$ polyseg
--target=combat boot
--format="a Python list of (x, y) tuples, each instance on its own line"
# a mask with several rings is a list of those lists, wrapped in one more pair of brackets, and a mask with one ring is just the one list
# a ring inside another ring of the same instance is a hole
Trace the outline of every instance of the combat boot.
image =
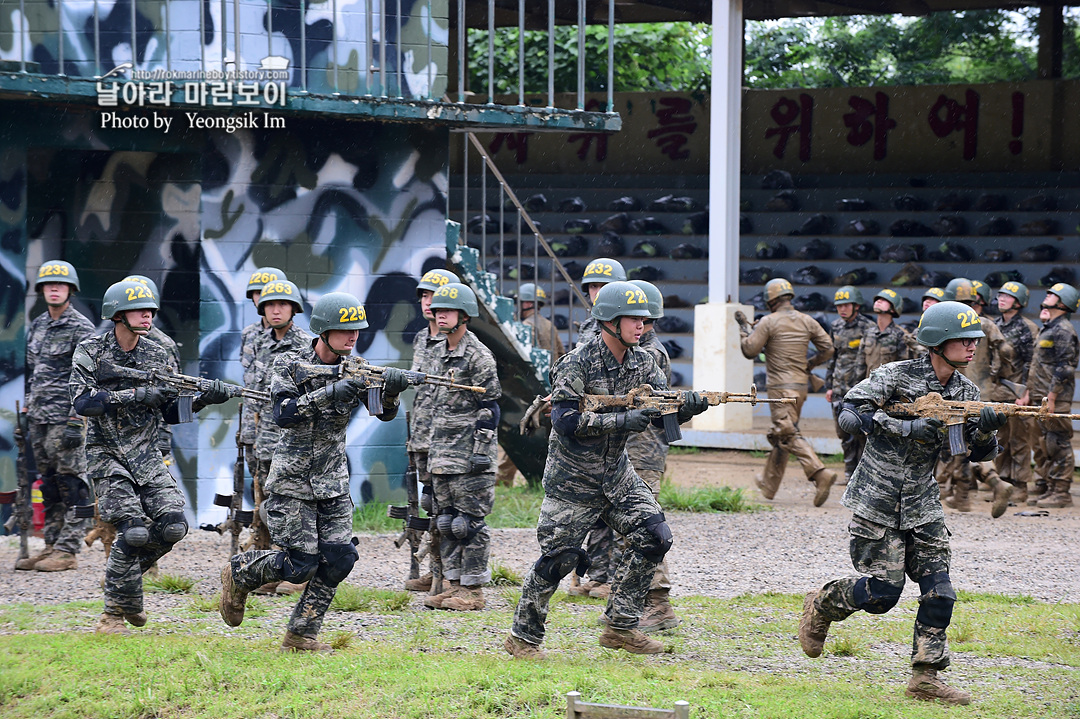
[(429, 591), (431, 588), (433, 577), (431, 573), (426, 573), (420, 577), (406, 580), (403, 587), (408, 591)]
[(538, 645), (530, 643), (509, 633), (503, 644), (504, 650), (510, 654), (516, 659), (529, 659), (542, 660), (547, 658), (546, 652)]
[(611, 585), (608, 583), (598, 583), (589, 590), (588, 595), (593, 598), (603, 599), (604, 600), (608, 599), (611, 593)]
[(76, 555), (73, 553), (54, 550), (49, 556), (36, 563), (33, 568), (37, 571), (46, 572), (51, 572), (71, 570), (77, 569), (77, 562)]
[(589, 592), (596, 587), (600, 586), (600, 582), (589, 580), (590, 581), (574, 583), (573, 580), (567, 589), (567, 593), (573, 596), (589, 596)]
[(617, 629), (609, 626), (604, 629), (599, 638), (600, 645), (606, 648), (615, 649), (622, 649), (633, 654), (657, 654), (663, 652), (663, 643), (650, 638), (638, 629)]
[(44, 549), (38, 553), (22, 559), (18, 560), (15, 566), (15, 570), (31, 570), (35, 569), (36, 564), (50, 556), (54, 551), (52, 545), (45, 545)]
[(103, 613), (99, 619), (99, 621), (95, 627), (95, 632), (101, 634), (113, 634), (126, 635), (130, 634), (130, 630), (126, 627), (123, 616), (114, 614)]
[(806, 655), (812, 658), (820, 657), (832, 621), (824, 618), (816, 606), (816, 601), (820, 594), (820, 589), (808, 593), (804, 598), (803, 611), (798, 630), (798, 634), (801, 647)]
[(1003, 515), (1008, 507), (1014, 493), (1014, 487), (1009, 483), (999, 478), (993, 487), (993, 493), (991, 509), (991, 514), (992, 518), (998, 518)]
[(1028, 488), (1026, 482), (1018, 480), (1008, 479), (1007, 481), (1014, 486), (1013, 493), (1010, 502), (1016, 505), (1025, 505), (1028, 499)]
[(273, 595), (277, 593), (277, 589), (280, 583), (279, 581), (271, 581), (259, 586), (250, 593), (261, 595)]
[(829, 497), (830, 491), (837, 478), (837, 472), (827, 468), (823, 468), (816, 471), (811, 480), (816, 485), (816, 490), (813, 502), (813, 507), (819, 507), (823, 505)]
[(295, 634), (291, 631), (287, 631), (280, 649), (283, 652), (304, 652), (308, 651), (313, 652), (332, 653), (333, 649), (329, 644), (318, 641), (315, 637), (311, 637)]
[(1033, 490), (1026, 503), (1029, 506), (1036, 506), (1038, 501), (1048, 498), (1053, 492), (1053, 483), (1042, 479), (1036, 481)]
[(458, 587), (458, 590), (442, 601), (440, 608), (445, 610), (462, 611), (475, 611), (482, 610), (486, 605), (483, 593), (482, 587), (478, 585), (469, 587), (463, 585)]
[(1060, 508), (1071, 507), (1073, 504), (1070, 492), (1071, 480), (1055, 480), (1052, 484), (1055, 489), (1044, 498), (1040, 499), (1035, 505), (1039, 508)]
[(906, 696), (925, 701), (932, 701), (936, 699), (948, 704), (963, 705), (969, 704), (971, 700), (970, 693), (951, 687), (942, 681), (937, 675), (937, 670), (932, 668), (914, 669), (905, 692)]
[(961, 512), (970, 512), (971, 508), (968, 485), (966, 481), (954, 481), (952, 495), (946, 499), (947, 506)]
[(281, 581), (277, 586), (275, 592), (278, 595), (289, 595), (301, 593), (306, 589), (308, 583), (304, 582), (299, 584), (295, 584), (287, 581)]
[(123, 615), (123, 619), (128, 623), (136, 627), (143, 627), (147, 622), (148, 617), (145, 611), (136, 613)]
[(679, 625), (680, 621), (673, 611), (669, 601), (669, 588), (659, 588), (648, 591), (645, 609), (638, 625), (638, 629), (647, 634), (673, 629)]
[(442, 602), (450, 597), (460, 586), (459, 580), (450, 580), (448, 589), (439, 594), (427, 597), (423, 602), (424, 606), (431, 608), (442, 608)]
[(247, 594), (249, 593), (237, 586), (234, 581), (231, 562), (228, 562), (222, 570), (221, 575), (222, 592), (219, 604), (219, 612), (225, 623), (231, 626), (240, 626), (243, 620)]

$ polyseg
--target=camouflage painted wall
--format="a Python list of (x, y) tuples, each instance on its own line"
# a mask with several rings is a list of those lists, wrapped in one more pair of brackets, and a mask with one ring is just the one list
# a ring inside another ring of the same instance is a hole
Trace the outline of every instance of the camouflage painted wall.
[[(167, 143), (154, 131), (105, 132), (95, 129), (93, 114), (23, 102), (0, 104), (0, 117), (7, 117), (0, 146), (0, 491), (15, 487), (11, 424), (15, 400), (22, 400), (25, 322), (44, 309), (26, 283), (43, 260), (63, 258), (77, 265), (83, 286), (77, 307), (97, 321), (103, 289), (131, 272), (148, 275), (160, 285), (164, 305), (158, 323), (180, 342), (185, 372), (240, 381), (239, 330), (258, 316), (244, 294), (250, 272), (259, 265), (279, 266), (304, 290), (307, 309), (324, 293), (341, 290), (356, 294), (367, 306), (370, 328), (362, 332), (357, 351), (373, 362), (407, 366), (413, 335), (422, 325), (414, 292), (420, 274), (444, 263), (448, 132), (407, 125), (289, 118), (288, 130), (194, 131), (170, 135)], [(230, 491), (237, 409), (232, 403), (206, 410), (194, 424), (181, 426), (174, 439), (190, 506), (198, 509), (198, 521), (214, 521), (222, 511), (212, 506), (213, 493)], [(405, 413), (392, 423), (380, 423), (361, 409), (349, 428), (353, 498), (386, 497), (399, 489), (404, 468)]]

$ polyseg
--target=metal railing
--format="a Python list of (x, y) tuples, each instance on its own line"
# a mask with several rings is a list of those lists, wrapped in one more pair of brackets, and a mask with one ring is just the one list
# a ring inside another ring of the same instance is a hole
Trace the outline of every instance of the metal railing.
[[(579, 288), (576, 279), (571, 277), (523, 205), (475, 134), (468, 131), (464, 149), (462, 183), (462, 233), (459, 241), (461, 245), (469, 244), (469, 237), (478, 237), (481, 267), (497, 276), (498, 294), (515, 298), (517, 319), (522, 317), (520, 286), (530, 281), (542, 290), (541, 281), (546, 273), (547, 294), (551, 315), (551, 334), (547, 347), (553, 347), (560, 331), (555, 322), (555, 309), (557, 305), (556, 288), (561, 285), (566, 289), (567, 317), (567, 350), (573, 343), (575, 334), (574, 319), (575, 305), (588, 313), (591, 305)], [(472, 193), (469, 182), (468, 161), (470, 144), (481, 157), (479, 193)], [(523, 224), (532, 237), (530, 245), (523, 242)], [(508, 258), (506, 253), (508, 237), (515, 250)], [(489, 251), (489, 237), (497, 239), (494, 251)], [(508, 294), (507, 279), (514, 281), (516, 285)], [(511, 210), (512, 223), (506, 221), (508, 205)], [(541, 258), (548, 264), (548, 272), (542, 271)], [(489, 184), (495, 200), (489, 203)], [(534, 345), (541, 345), (534, 329)], [(524, 260), (531, 256), (531, 269)], [(489, 256), (498, 263), (489, 266)], [(539, 314), (542, 308), (538, 305), (533, 310)], [(493, 216), (494, 212), (499, 213), (497, 222)]]

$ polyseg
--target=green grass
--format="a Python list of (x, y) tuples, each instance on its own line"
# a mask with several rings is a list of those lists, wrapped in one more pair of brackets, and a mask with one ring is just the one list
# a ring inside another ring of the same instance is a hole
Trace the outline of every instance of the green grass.
[(496, 487), (493, 511), (486, 519), (488, 526), (495, 528), (535, 528), (544, 494), (541, 487), (520, 486), (522, 487)]
[(354, 509), (353, 516), (353, 531), (357, 532), (382, 534), (401, 531), (403, 527), (403, 521), (399, 519), (394, 519), (387, 516), (388, 503), (372, 501)]
[(683, 488), (677, 487), (665, 478), (661, 485), (659, 495), (659, 503), (666, 510), (696, 512), (727, 512), (736, 513), (757, 511), (760, 506), (750, 501), (748, 493), (744, 489), (727, 487)]
[(407, 607), (410, 601), (410, 594), (406, 592), (368, 588), (342, 582), (338, 587), (331, 605), (331, 609), (352, 612), (397, 612)]
[(489, 586), (520, 586), (523, 582), (522, 576), (517, 572), (511, 568), (497, 561), (492, 561), (491, 566), (492, 577)]
[(674, 603), (683, 625), (661, 637), (666, 652), (646, 658), (598, 647), (600, 601), (577, 604), (558, 591), (553, 598), (545, 644), (550, 659), (543, 662), (512, 661), (500, 648), (511, 619), (516, 587), (487, 591), (490, 606), (483, 612), (384, 611), (358, 621), (353, 614), (330, 609), (320, 638), (337, 648), (333, 655), (310, 656), (278, 653), (285, 615), (259, 619), (249, 610), (241, 629), (150, 614), (148, 625), (129, 636), (98, 636), (89, 631), (100, 613), (100, 601), (56, 605), (10, 605), (0, 608), (0, 714), (7, 719), (71, 719), (84, 717), (212, 719), (379, 716), (388, 719), (468, 718), (554, 719), (565, 715), (565, 693), (578, 690), (584, 701), (670, 708), (677, 699), (689, 701), (692, 717), (819, 717), (823, 719), (991, 719), (1080, 716), (1080, 605), (1017, 601), (1014, 597), (978, 594), (956, 603), (953, 663), (945, 680), (974, 694), (973, 706), (963, 708), (916, 702), (903, 697), (916, 602), (908, 599), (885, 616), (857, 614), (833, 626), (822, 657), (812, 661), (799, 652), (796, 636), (801, 596), (780, 594), (746, 595), (727, 600), (705, 597), (678, 597)]
[(673, 445), (669, 446), (669, 455), (694, 455), (702, 453), (702, 448), (694, 446), (688, 446)]
[(155, 576), (148, 574), (144, 576), (143, 583), (144, 591), (149, 592), (155, 592), (173, 594), (184, 594), (189, 592), (199, 580), (194, 579), (181, 575), (162, 573)]

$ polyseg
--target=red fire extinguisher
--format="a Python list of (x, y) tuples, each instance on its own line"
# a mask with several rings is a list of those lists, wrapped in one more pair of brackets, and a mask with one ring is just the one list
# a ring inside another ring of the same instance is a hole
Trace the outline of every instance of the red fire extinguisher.
[(41, 488), (44, 482), (39, 478), (33, 482), (31, 489), (32, 517), (33, 529), (40, 532), (43, 529), (45, 521), (45, 513)]

